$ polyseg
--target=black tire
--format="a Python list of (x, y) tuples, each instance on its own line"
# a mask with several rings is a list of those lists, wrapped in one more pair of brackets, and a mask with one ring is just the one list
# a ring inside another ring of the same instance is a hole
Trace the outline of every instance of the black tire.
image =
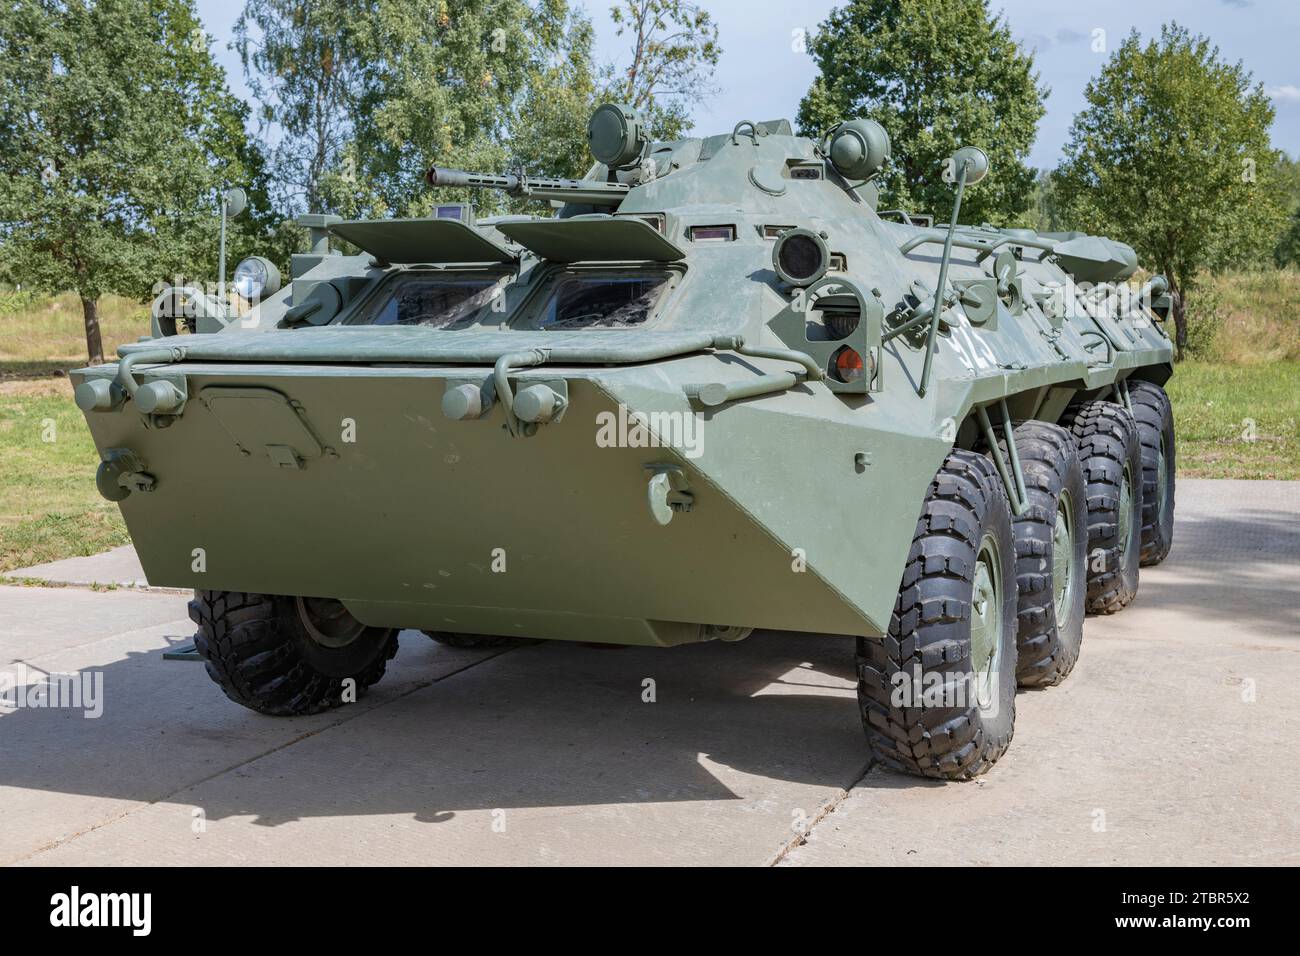
[(1087, 612), (1111, 614), (1123, 609), (1134, 599), (1138, 591), (1142, 505), (1141, 454), (1136, 423), (1125, 407), (1108, 401), (1089, 401), (1069, 407), (1060, 424), (1072, 432), (1077, 443), (1087, 489), (1088, 541)]
[[(1014, 433), (1027, 496), (1025, 513), (1013, 518), (1018, 591), (1017, 676), (1020, 686), (1051, 686), (1059, 683), (1071, 672), (1078, 658), (1082, 642), (1085, 611), (1088, 535), (1086, 493), (1083, 469), (1073, 435), (1057, 425), (1039, 421), (1027, 421), (1015, 426)], [(999, 442), (1005, 461), (1007, 450), (1004, 438)]]
[(517, 643), (519, 639), (508, 636), (489, 635), (453, 632), (429, 631), (422, 632), (437, 643), (449, 647), (465, 649), (477, 649), (507, 646)]
[(1141, 566), (1158, 565), (1167, 557), (1173, 542), (1176, 452), (1173, 413), (1168, 396), (1160, 386), (1144, 381), (1133, 381), (1128, 384), (1130, 402), (1138, 430), (1142, 454), (1143, 500), (1141, 541)]
[[(207, 673), (230, 699), (257, 712), (274, 716), (296, 716), (320, 712), (345, 702), (345, 680), (354, 680), (357, 698), (384, 675), (387, 661), (395, 655), (398, 644), (395, 630), (360, 626), (337, 602), (225, 591), (197, 591), (189, 606), (190, 617), (198, 626), (196, 649), (205, 661)], [(322, 619), (314, 615), (322, 608), (347, 628), (346, 642), (330, 647), (311, 635)]]
[[(1016, 590), (1012, 518), (1005, 491), (988, 458), (973, 452), (953, 449), (931, 483), (917, 526), (887, 634), (882, 638), (858, 638), (858, 697), (865, 730), (874, 756), (888, 767), (923, 776), (944, 779), (970, 779), (986, 771), (1008, 749), (1015, 720)], [(906, 694), (920, 680), (920, 691), (938, 679), (962, 696), (926, 702)], [(981, 581), (989, 582), (982, 616), (976, 607)], [(975, 659), (985, 657), (989, 663), (983, 668)], [(982, 617), (984, 627), (972, 627)]]

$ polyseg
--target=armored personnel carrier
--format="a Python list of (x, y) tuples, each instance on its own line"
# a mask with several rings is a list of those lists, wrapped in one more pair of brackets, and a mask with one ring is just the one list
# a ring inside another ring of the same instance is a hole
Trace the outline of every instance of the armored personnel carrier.
[(935, 778), (969, 778), (991, 767), (1011, 741), (1017, 686), (1059, 683), (1079, 657), (1085, 614), (1118, 612), (1137, 594), (1139, 566), (1163, 560), (1172, 540), (1175, 443), (1165, 383), (1172, 371), (1164, 280), (1133, 284), (1134, 250), (1109, 238), (959, 225), (961, 197), (990, 171), (981, 150), (961, 148), (942, 171), (954, 194), (937, 227), (905, 211), (878, 210), (877, 180), (891, 155), (885, 130), (869, 120), (844, 121), (817, 140), (794, 135), (788, 121), (739, 123), (729, 134), (650, 143), (633, 109), (604, 105), (587, 128), (595, 165), (582, 181), (429, 169), (429, 188), (492, 189), (544, 203), (537, 216), (475, 217), (471, 202), (445, 202), (426, 218), (361, 221), (311, 216), (312, 250), (293, 257), (289, 284), (266, 259), (244, 260), (234, 286), (256, 306), (237, 319), (208, 307), (190, 322), (156, 326), (156, 338), (122, 347), (118, 362), (74, 373), (75, 392), (101, 456), (97, 486), (120, 507), (150, 582), (194, 589), (195, 652), (230, 699), (268, 715), (304, 715), (349, 700), (379, 679), (407, 627), (455, 645), (521, 638), (655, 645), (744, 638), (755, 628), (842, 635), (856, 640), (861, 713), (871, 751), (887, 765)]

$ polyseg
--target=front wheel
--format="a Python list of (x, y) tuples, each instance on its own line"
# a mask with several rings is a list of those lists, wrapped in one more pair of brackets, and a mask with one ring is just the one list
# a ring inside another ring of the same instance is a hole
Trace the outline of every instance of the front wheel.
[(926, 777), (967, 780), (985, 772), (1007, 750), (1015, 720), (1017, 589), (1012, 517), (1005, 491), (989, 459), (972, 452), (953, 450), (931, 482), (909, 554), (888, 632), (883, 638), (858, 639), (858, 695), (865, 730), (874, 756), (887, 766)]
[(231, 700), (258, 712), (274, 716), (292, 716), (316, 713), (358, 698), (384, 675), (387, 661), (395, 655), (398, 644), (395, 630), (363, 626), (337, 600), (278, 596), (224, 591), (197, 591), (189, 606), (190, 617), (199, 627), (194, 641), (209, 676)]

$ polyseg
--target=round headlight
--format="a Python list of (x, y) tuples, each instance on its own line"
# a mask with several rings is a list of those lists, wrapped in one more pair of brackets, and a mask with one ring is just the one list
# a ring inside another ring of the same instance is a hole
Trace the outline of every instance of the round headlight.
[(279, 271), (271, 261), (263, 257), (254, 256), (242, 260), (235, 269), (232, 284), (235, 292), (242, 298), (249, 301), (261, 300), (274, 294), (280, 289), (281, 281)]
[(777, 275), (785, 282), (796, 287), (806, 287), (821, 278), (826, 272), (830, 263), (830, 256), (825, 243), (818, 233), (805, 228), (796, 228), (783, 231), (776, 241), (773, 251), (773, 265)]

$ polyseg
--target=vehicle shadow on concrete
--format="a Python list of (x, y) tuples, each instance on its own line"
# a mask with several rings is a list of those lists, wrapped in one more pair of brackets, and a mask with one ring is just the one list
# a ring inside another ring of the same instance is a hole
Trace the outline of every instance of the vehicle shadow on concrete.
[(1229, 515), (1196, 514), (1178, 518), (1172, 551), (1162, 566), (1142, 569), (1134, 608), (1154, 605), (1183, 611), (1204, 620), (1257, 628), (1272, 637), (1300, 638), (1300, 553), (1300, 515), (1272, 510), (1236, 510)]
[(268, 827), (307, 817), (407, 813), (424, 822), (443, 822), (463, 810), (523, 807), (746, 799), (736, 786), (750, 778), (846, 789), (862, 775), (868, 759), (855, 702), (852, 640), (827, 636), (761, 632), (738, 644), (715, 643), (666, 649), (597, 647), (544, 643), (512, 649), (431, 684), (419, 681), (421, 668), (454, 653), (413, 632), (404, 632), (395, 671), (358, 703), (312, 718), (284, 719), (259, 716), (228, 701), (195, 663), (163, 662), (160, 650), (134, 654), (104, 666), (105, 713), (93, 721), (69, 710), (19, 709), (0, 718), (6, 787), (103, 798), (200, 806), (209, 820), (245, 815)]

